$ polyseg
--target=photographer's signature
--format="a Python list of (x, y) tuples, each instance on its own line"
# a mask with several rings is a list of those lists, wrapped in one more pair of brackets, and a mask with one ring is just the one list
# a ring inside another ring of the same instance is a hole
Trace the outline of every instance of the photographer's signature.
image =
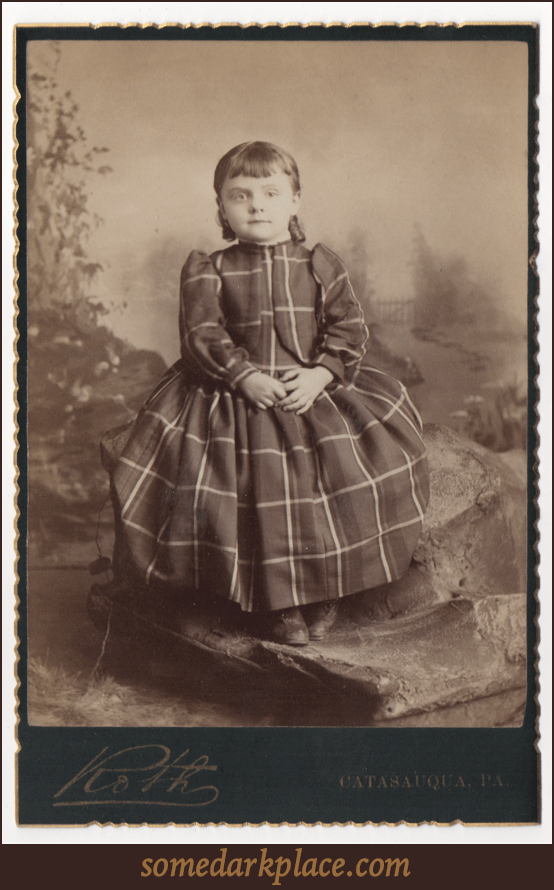
[[(107, 746), (54, 795), (55, 801), (53, 806), (80, 806), (94, 804), (129, 804), (146, 803), (150, 805), (179, 806), (185, 807), (206, 806), (214, 802), (220, 793), (213, 784), (198, 784), (206, 779), (204, 772), (217, 770), (217, 766), (210, 764), (207, 754), (191, 759), (187, 750), (174, 757), (167, 746), (159, 744), (149, 744), (125, 748), (109, 755)], [(149, 794), (154, 789), (154, 798)]]

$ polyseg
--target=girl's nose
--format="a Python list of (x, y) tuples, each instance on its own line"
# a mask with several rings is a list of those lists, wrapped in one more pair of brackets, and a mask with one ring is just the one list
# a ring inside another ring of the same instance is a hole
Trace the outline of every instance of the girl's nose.
[(254, 196), (250, 203), (250, 212), (255, 213), (259, 212), (263, 210), (263, 196)]

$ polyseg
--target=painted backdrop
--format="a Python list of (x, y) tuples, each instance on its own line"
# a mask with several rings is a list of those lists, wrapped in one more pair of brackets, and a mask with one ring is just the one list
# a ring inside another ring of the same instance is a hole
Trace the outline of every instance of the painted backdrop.
[[(346, 259), (360, 286), (380, 301), (414, 297), (414, 246), (421, 237), (440, 262), (456, 259), (462, 262), (464, 277), (484, 291), (503, 317), (523, 323), (526, 311), (527, 93), (527, 45), (510, 42), (407, 42), (291, 43), (63, 41), (55, 76), (60, 90), (70, 90), (79, 107), (78, 119), (91, 144), (109, 147), (105, 161), (113, 172), (90, 183), (89, 205), (105, 222), (90, 240), (89, 254), (105, 268), (95, 287), (106, 303), (121, 307), (106, 322), (137, 347), (159, 350), (168, 363), (177, 358), (177, 285), (181, 265), (191, 248), (215, 249), (223, 244), (215, 220), (215, 202), (211, 182), (216, 161), (233, 145), (251, 139), (270, 140), (288, 149), (298, 161), (304, 191), (301, 212), (310, 245), (322, 240)], [(47, 44), (31, 44), (27, 58), (31, 68), (51, 51)]]

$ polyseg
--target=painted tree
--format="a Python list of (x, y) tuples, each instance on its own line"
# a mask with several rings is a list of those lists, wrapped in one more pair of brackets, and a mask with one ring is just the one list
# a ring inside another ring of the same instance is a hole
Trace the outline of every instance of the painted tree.
[(80, 123), (79, 109), (71, 94), (61, 88), (57, 76), (61, 59), (61, 48), (53, 42), (34, 49), (28, 75), (27, 109), (28, 281), (27, 293), (29, 346), (28, 352), (29, 516), (30, 551), (34, 560), (78, 560), (82, 545), (84, 554), (94, 555), (99, 510), (106, 499), (108, 482), (100, 461), (99, 440), (107, 430), (129, 421), (166, 368), (158, 354), (137, 350), (113, 334), (99, 319), (108, 311), (94, 293), (95, 282), (102, 269), (101, 263), (88, 256), (89, 238), (102, 221), (89, 207), (88, 199), (98, 178), (112, 169), (103, 162), (107, 147), (92, 146)]
[(87, 203), (93, 178), (110, 172), (111, 168), (102, 162), (102, 157), (109, 149), (91, 145), (78, 120), (78, 107), (69, 91), (62, 92), (56, 78), (60, 57), (60, 47), (55, 43), (48, 43), (29, 71), (27, 96), (28, 290), (28, 303), (31, 322), (34, 314), (54, 310), (60, 318), (73, 323), (83, 332), (95, 327), (98, 315), (106, 311), (93, 294), (93, 282), (102, 266), (88, 257), (86, 247), (91, 232), (101, 224), (101, 219), (88, 208)]
[(494, 325), (497, 315), (495, 304), (486, 288), (476, 279), (465, 257), (459, 254), (444, 255), (431, 247), (421, 229), (417, 227), (414, 235), (412, 264), (415, 298), (415, 318), (417, 326), (432, 327), (460, 322)]

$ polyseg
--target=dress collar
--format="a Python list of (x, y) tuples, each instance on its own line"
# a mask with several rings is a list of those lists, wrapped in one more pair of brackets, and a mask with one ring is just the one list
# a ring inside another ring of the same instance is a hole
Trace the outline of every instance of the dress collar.
[(279, 245), (287, 245), (292, 243), (291, 238), (279, 241), (262, 243), (238, 240), (238, 246), (246, 252), (260, 253), (269, 248), (273, 248)]

